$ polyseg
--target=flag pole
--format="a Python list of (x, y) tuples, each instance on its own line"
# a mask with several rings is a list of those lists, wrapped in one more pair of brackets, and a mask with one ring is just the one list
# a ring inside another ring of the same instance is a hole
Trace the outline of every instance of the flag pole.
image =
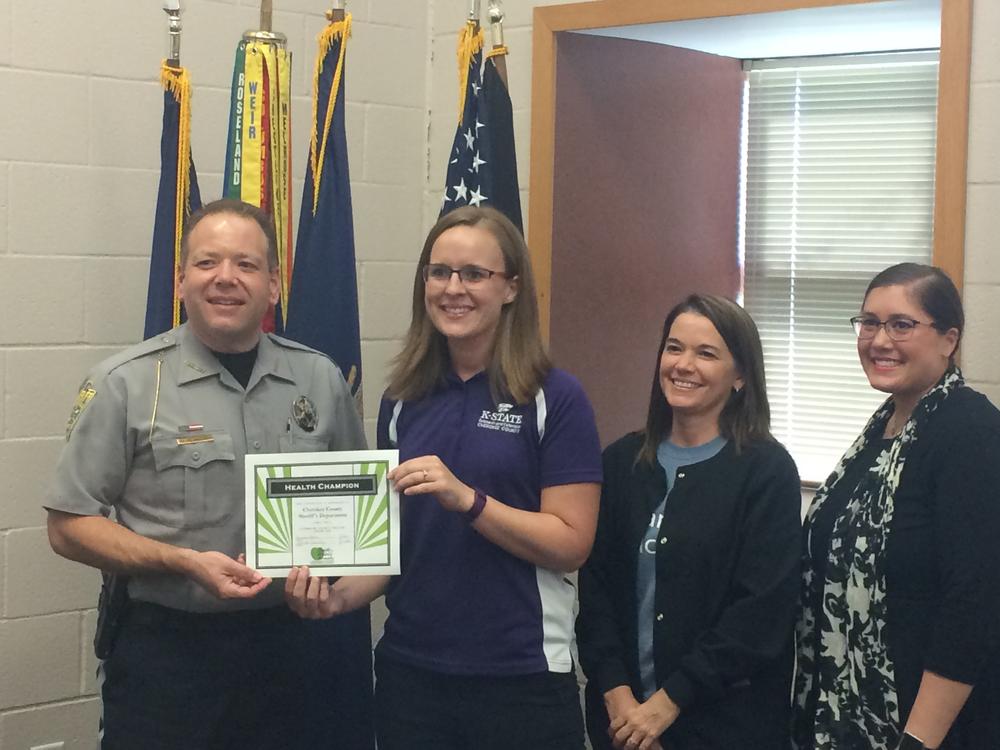
[(488, 15), (491, 27), (492, 45), (492, 50), (489, 57), (493, 59), (499, 75), (505, 87), (509, 87), (506, 61), (507, 49), (504, 42), (503, 24), (504, 18), (504, 13), (497, 0), (489, 0)]
[(287, 45), (287, 36), (279, 32), (272, 31), (273, 19), (273, 0), (261, 0), (260, 9), (260, 22), (259, 29), (244, 32), (243, 37), (244, 41), (254, 41), (275, 44), (283, 48)]
[(481, 16), (480, 9), (480, 0), (469, 0), (468, 20), (474, 22), (478, 25)]
[(174, 68), (180, 67), (180, 46), (182, 26), (181, 21), (181, 10), (179, 0), (164, 0), (163, 5), (163, 9), (168, 17), (169, 51), (167, 59), (167, 65)]
[(260, 6), (260, 29), (269, 33), (272, 29), (272, 22), (273, 0), (262, 0)]
[(346, 13), (346, 2), (343, 0), (334, 0), (332, 8), (326, 11), (325, 15), (330, 24), (336, 23), (345, 19)]

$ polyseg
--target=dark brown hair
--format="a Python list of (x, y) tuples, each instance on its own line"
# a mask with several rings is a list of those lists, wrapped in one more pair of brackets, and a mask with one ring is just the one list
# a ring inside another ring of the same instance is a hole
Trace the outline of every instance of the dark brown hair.
[(738, 373), (744, 382), (744, 388), (731, 393), (719, 417), (719, 430), (721, 435), (734, 443), (738, 452), (751, 442), (773, 440), (770, 430), (770, 412), (767, 397), (763, 353), (758, 331), (753, 320), (747, 312), (733, 301), (716, 295), (692, 294), (672, 309), (665, 320), (653, 371), (653, 378), (643, 442), (636, 460), (654, 465), (659, 444), (670, 435), (672, 423), (672, 410), (663, 391), (660, 380), (660, 361), (673, 323), (681, 313), (691, 312), (705, 317), (714, 325), (732, 356)]
[(266, 237), (268, 270), (274, 270), (278, 266), (276, 234), (273, 223), (269, 215), (260, 208), (240, 200), (232, 199), (221, 199), (206, 204), (191, 214), (185, 223), (181, 238), (180, 261), (182, 268), (186, 262), (188, 252), (189, 237), (194, 228), (206, 217), (222, 214), (229, 214), (255, 221), (261, 229)]
[(965, 319), (961, 297), (955, 285), (945, 272), (933, 266), (914, 263), (901, 263), (889, 267), (877, 274), (869, 284), (865, 292), (864, 302), (873, 289), (897, 285), (904, 286), (911, 297), (931, 319), (933, 327), (943, 334), (953, 328), (959, 332), (955, 347), (950, 356), (952, 364), (964, 330)]
[(400, 353), (393, 361), (387, 392), (392, 399), (415, 400), (426, 395), (443, 380), (450, 366), (446, 338), (434, 328), (426, 310), (422, 269), (429, 261), (433, 244), (443, 233), (457, 226), (481, 227), (494, 236), (501, 250), (508, 279), (518, 278), (518, 292), (514, 299), (502, 307), (488, 370), (494, 400), (509, 397), (523, 404), (534, 398), (551, 366), (540, 337), (536, 293), (528, 248), (520, 232), (507, 217), (493, 208), (464, 206), (441, 217), (430, 231), (424, 243), (414, 276), (411, 322)]

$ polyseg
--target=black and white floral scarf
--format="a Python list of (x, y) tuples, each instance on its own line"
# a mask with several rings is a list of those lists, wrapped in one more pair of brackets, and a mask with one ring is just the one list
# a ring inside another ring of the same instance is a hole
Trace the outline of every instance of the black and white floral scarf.
[[(950, 394), (965, 383), (959, 370), (952, 366), (918, 404), (899, 434), (878, 456), (874, 466), (864, 474), (845, 509), (833, 526), (824, 580), (817, 580), (811, 568), (808, 545), (804, 553), (802, 610), (796, 627), (797, 657), (795, 692), (797, 717), (793, 734), (795, 747), (819, 750), (888, 750), (895, 747), (900, 735), (898, 702), (895, 687), (894, 670), (883, 635), (886, 622), (884, 551), (893, 515), (895, 495), (908, 454), (931, 414)], [(816, 495), (804, 521), (808, 542), (813, 518), (853, 460), (882, 435), (895, 407), (890, 398), (875, 412), (859, 438), (851, 446)], [(816, 689), (818, 697), (813, 718), (804, 715), (809, 695)], [(819, 611), (813, 607), (817, 601), (823, 602)]]

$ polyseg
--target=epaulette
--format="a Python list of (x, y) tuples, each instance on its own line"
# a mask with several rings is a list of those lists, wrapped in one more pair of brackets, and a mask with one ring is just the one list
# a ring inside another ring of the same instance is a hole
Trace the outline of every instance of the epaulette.
[(164, 333), (159, 334), (127, 348), (113, 355), (102, 362), (100, 367), (105, 373), (110, 373), (117, 368), (132, 361), (154, 353), (175, 347), (178, 343), (177, 335), (171, 330)]
[(322, 352), (306, 345), (300, 343), (269, 332), (266, 334), (273, 343), (283, 348), (315, 354), (324, 358), (331, 359), (329, 356)]

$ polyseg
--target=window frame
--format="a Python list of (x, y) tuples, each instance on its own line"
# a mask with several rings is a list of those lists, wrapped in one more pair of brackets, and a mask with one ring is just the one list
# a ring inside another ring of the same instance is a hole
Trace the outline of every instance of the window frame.
[[(556, 47), (558, 33), (609, 27), (881, 2), (883, 0), (674, 0), (670, 3), (651, 3), (646, 0), (595, 0), (555, 6), (536, 6), (533, 12), (531, 127), (528, 239), (537, 286), (541, 329), (546, 342), (549, 336), (552, 276), (553, 193), (555, 162)], [(965, 216), (967, 193), (967, 165), (971, 54), (972, 0), (944, 0), (941, 4), (941, 30), (932, 261), (949, 274), (961, 292), (964, 275)]]

